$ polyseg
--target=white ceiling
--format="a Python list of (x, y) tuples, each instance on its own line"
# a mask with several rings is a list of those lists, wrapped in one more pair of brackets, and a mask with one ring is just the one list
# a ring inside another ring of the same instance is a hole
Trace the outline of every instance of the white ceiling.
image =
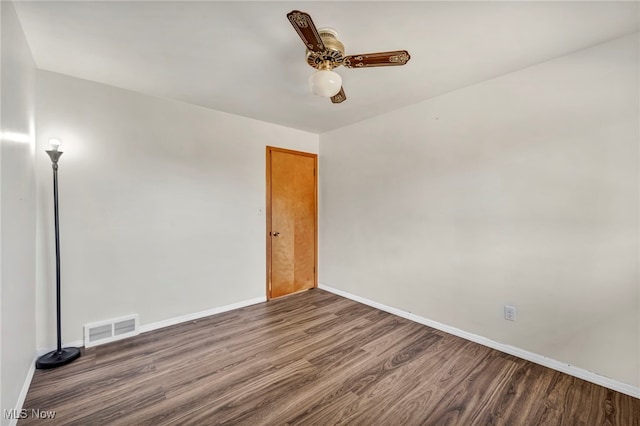
[[(39, 68), (157, 96), (176, 99), (210, 108), (313, 132), (320, 133), (504, 74), (640, 30), (639, 2), (293, 2), (141, 1), (137, 2), (30, 1), (14, 3), (36, 63)], [(304, 60), (304, 46), (285, 16), (292, 8), (309, 12), (318, 27), (330, 26), (338, 31), (348, 54), (404, 49), (410, 52), (412, 59), (405, 67), (363, 69), (338, 68), (348, 99), (339, 106), (309, 93), (306, 79), (313, 71)]]

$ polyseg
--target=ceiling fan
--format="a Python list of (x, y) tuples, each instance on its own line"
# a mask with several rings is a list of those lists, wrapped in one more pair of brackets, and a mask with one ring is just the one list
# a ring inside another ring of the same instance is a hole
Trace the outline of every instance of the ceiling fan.
[(396, 66), (405, 65), (410, 59), (409, 53), (405, 50), (361, 54), (344, 56), (344, 45), (339, 41), (337, 32), (331, 28), (316, 28), (309, 14), (294, 9), (286, 15), (307, 48), (306, 59), (308, 64), (318, 70), (309, 79), (310, 88), (314, 94), (324, 97), (330, 97), (332, 102), (337, 104), (347, 100), (342, 84), (342, 78), (336, 73), (331, 70), (342, 65), (348, 68), (362, 68), (386, 66)]

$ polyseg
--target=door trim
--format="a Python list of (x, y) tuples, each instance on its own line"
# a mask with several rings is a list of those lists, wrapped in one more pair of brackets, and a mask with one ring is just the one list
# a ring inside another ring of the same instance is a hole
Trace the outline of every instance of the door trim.
[(313, 158), (314, 162), (314, 202), (315, 206), (314, 211), (314, 222), (315, 226), (314, 233), (314, 288), (318, 287), (318, 191), (318, 179), (317, 154), (274, 147), (270, 146), (266, 146), (266, 210), (265, 214), (266, 218), (266, 231), (265, 235), (266, 245), (266, 292), (267, 300), (271, 300), (271, 265), (272, 257), (271, 248), (272, 216), (271, 209), (272, 205), (271, 194), (271, 152), (279, 152), (309, 157)]

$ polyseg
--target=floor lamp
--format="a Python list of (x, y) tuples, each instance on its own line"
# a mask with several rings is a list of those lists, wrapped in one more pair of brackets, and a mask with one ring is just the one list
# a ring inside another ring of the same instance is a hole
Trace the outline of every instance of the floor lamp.
[(80, 350), (75, 347), (62, 348), (61, 331), (61, 320), (60, 261), (59, 226), (58, 199), (58, 181), (57, 177), (58, 165), (58, 161), (63, 151), (59, 151), (60, 141), (56, 139), (49, 139), (51, 149), (46, 151), (52, 161), (53, 177), (54, 211), (55, 241), (56, 265), (56, 301), (57, 323), (57, 349), (39, 357), (36, 363), (36, 368), (41, 369), (50, 369), (65, 365), (80, 357)]

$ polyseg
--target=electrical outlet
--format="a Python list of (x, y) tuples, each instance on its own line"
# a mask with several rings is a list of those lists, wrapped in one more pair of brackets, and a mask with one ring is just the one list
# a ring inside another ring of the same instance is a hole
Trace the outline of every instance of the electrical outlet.
[(504, 308), (504, 318), (505, 320), (514, 321), (516, 320), (516, 307), (507, 305), (505, 305)]

